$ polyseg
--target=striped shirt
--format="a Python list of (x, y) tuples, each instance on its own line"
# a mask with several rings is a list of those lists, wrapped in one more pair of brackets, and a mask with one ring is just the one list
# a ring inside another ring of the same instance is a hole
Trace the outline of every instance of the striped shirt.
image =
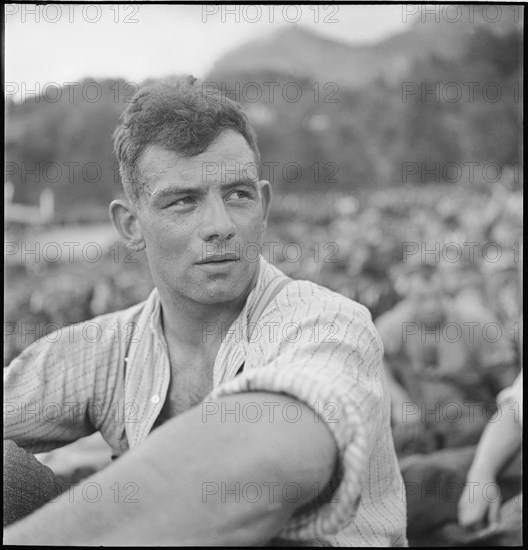
[[(332, 432), (338, 447), (339, 463), (334, 481), (336, 488), (331, 499), (306, 508), (292, 518), (280, 534), (284, 539), (310, 541), (315, 545), (344, 546), (406, 546), (406, 513), (403, 486), (390, 430), (389, 397), (382, 367), (383, 346), (366, 307), (309, 281), (291, 281), (269, 304), (248, 339), (248, 320), (264, 289), (281, 272), (261, 258), (258, 280), (238, 317), (225, 333), (214, 364), (213, 389), (202, 405), (219, 397), (250, 391), (281, 393), (309, 406)], [(154, 289), (147, 300), (130, 308), (102, 316), (48, 335), (28, 347), (5, 370), (4, 436), (33, 453), (44, 452), (99, 431), (111, 448), (115, 458), (144, 441), (152, 429), (165, 401), (170, 375), (169, 355), (161, 324), (159, 293)], [(204, 334), (222, 327), (205, 326)], [(244, 371), (236, 376), (243, 363)]]

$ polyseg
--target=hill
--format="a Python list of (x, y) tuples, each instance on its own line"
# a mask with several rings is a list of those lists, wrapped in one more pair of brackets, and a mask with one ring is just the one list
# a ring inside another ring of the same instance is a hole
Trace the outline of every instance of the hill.
[[(518, 183), (522, 124), (522, 26), (506, 20), (499, 24), (414, 23), (408, 30), (373, 45), (352, 45), (320, 36), (300, 26), (287, 26), (264, 38), (254, 40), (220, 58), (204, 81), (225, 88), (231, 97), (240, 101), (255, 127), (264, 162), (263, 177), (273, 181), (277, 195), (283, 191), (324, 192), (330, 189), (356, 193), (406, 183), (463, 181), (467, 174), (458, 179), (446, 178), (446, 166), (476, 165), (475, 179), (486, 177), (483, 168), (491, 163), (496, 172), (514, 170)], [(6, 102), (6, 178), (14, 183), (14, 202), (37, 205), (42, 189), (53, 189), (58, 221), (107, 220), (107, 204), (121, 189), (110, 138), (128, 97), (134, 92), (123, 79), (84, 80), (73, 94), (66, 88), (59, 91), (60, 99), (49, 101), (56, 94), (48, 89), (47, 97), (31, 97), (22, 103)], [(79, 92), (90, 87), (101, 92), (97, 102), (89, 101)]]

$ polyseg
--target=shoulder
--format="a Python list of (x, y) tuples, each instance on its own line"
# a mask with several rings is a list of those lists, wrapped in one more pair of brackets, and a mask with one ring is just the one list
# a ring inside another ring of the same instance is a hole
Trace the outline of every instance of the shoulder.
[(21, 363), (49, 361), (61, 362), (65, 361), (74, 362), (109, 353), (118, 351), (120, 343), (126, 340), (127, 335), (132, 335), (145, 305), (145, 301), (122, 310), (98, 316), (82, 322), (61, 327), (43, 336), (30, 345), (18, 356), (12, 361), (8, 368)]
[(289, 325), (307, 332), (315, 327), (319, 330), (322, 341), (332, 342), (337, 339), (344, 344), (352, 344), (362, 347), (374, 344), (375, 348), (383, 349), (380, 337), (373, 323), (370, 311), (363, 305), (325, 287), (306, 280), (292, 280), (273, 300), (263, 316), (263, 321), (278, 321), (282, 326)]
[(87, 334), (92, 327), (95, 333), (103, 333), (107, 332), (111, 333), (119, 327), (122, 328), (128, 323), (137, 323), (147, 301), (143, 301), (128, 308), (112, 312), (97, 316), (72, 326), (72, 330), (76, 333)]
[[(366, 323), (372, 324), (372, 317), (369, 310), (359, 303), (312, 281), (300, 279), (291, 279), (287, 285), (278, 293), (265, 310), (264, 315), (285, 316), (292, 316), (301, 317), (307, 314), (311, 317), (315, 316), (328, 318), (335, 315), (352, 317), (360, 319)], [(276, 267), (262, 259), (261, 261), (260, 292), (274, 278), (285, 275)]]
[(330, 289), (307, 280), (292, 280), (285, 288), (283, 293), (280, 293), (277, 298), (277, 306), (279, 310), (295, 307), (299, 308), (309, 306), (320, 313), (327, 311), (331, 311), (338, 310), (357, 315), (362, 318), (367, 322), (372, 322), (372, 317), (370, 312), (365, 306)]

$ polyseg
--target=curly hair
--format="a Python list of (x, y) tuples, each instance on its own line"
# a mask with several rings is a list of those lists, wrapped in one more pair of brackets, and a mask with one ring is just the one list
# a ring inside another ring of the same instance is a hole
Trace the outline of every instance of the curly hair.
[(181, 80), (149, 84), (138, 90), (121, 116), (121, 122), (114, 132), (114, 150), (119, 163), (119, 171), (126, 196), (134, 202), (138, 200), (144, 188), (145, 184), (138, 167), (140, 156), (148, 145), (157, 145), (186, 157), (193, 157), (205, 152), (223, 131), (231, 129), (239, 133), (244, 137), (255, 156), (256, 165), (260, 166), (260, 154), (257, 144), (256, 136), (240, 106), (216, 89), (201, 89), (195, 85), (197, 79), (191, 76)]

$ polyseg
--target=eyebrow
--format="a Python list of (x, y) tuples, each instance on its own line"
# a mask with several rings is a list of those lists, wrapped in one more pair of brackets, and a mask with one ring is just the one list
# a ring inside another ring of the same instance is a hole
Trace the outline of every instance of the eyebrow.
[(233, 188), (240, 187), (244, 187), (249, 188), (256, 191), (258, 188), (256, 180), (249, 178), (243, 178), (238, 180), (230, 182), (222, 183), (220, 187), (223, 191), (227, 191)]
[[(188, 194), (193, 195), (205, 195), (207, 190), (202, 187), (185, 186), (187, 187), (174, 187), (162, 189), (154, 189), (150, 194), (150, 198), (162, 199), (168, 197), (172, 197), (176, 195)], [(244, 178), (236, 181), (222, 183), (220, 187), (222, 191), (228, 191), (237, 187), (244, 187), (249, 188), (255, 191), (258, 191), (258, 189), (256, 181), (250, 178)]]
[(154, 189), (150, 194), (150, 198), (163, 198), (181, 194), (203, 194), (203, 189), (199, 187), (175, 187), (163, 189)]

